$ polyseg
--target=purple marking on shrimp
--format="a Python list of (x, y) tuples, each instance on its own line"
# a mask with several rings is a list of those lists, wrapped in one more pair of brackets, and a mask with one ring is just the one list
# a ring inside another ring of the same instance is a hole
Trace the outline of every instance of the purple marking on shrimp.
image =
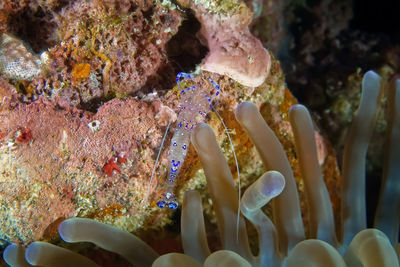
[(180, 161), (178, 161), (172, 160), (171, 162), (174, 167), (176, 167), (180, 165)]
[(178, 168), (176, 167), (172, 167), (171, 170), (171, 172), (177, 172)]
[(212, 109), (211, 99), (206, 93), (205, 96), (207, 100), (209, 103), (209, 108)]

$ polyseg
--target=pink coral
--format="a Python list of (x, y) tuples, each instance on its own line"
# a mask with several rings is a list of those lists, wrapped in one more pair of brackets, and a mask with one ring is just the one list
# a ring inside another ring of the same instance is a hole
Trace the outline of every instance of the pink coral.
[(245, 4), (234, 0), (224, 2), (220, 5), (216, 5), (216, 1), (183, 1), (179, 1), (194, 10), (197, 18), (201, 24), (200, 34), (205, 44), (209, 47), (210, 51), (201, 64), (201, 69), (227, 76), (246, 86), (255, 87), (259, 86), (264, 82), (268, 75), (270, 68), (270, 57), (268, 52), (259, 40), (251, 34), (248, 28), (252, 18), (251, 11), (247, 8)]

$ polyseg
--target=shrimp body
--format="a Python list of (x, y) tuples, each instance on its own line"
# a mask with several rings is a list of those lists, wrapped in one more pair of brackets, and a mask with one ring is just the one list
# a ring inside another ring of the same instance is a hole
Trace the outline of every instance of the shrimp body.
[[(182, 102), (178, 116), (176, 129), (170, 143), (168, 162), (168, 174), (165, 182), (164, 189), (161, 199), (156, 203), (160, 208), (167, 207), (171, 209), (176, 209), (178, 206), (174, 192), (177, 177), (186, 157), (192, 131), (198, 122), (205, 121), (206, 113), (212, 110), (211, 99), (203, 88), (198, 88), (194, 85), (182, 87), (181, 86), (182, 81), (196, 78), (193, 75), (185, 73), (178, 73), (177, 78), (178, 88), (180, 88), (180, 98)], [(219, 94), (219, 85), (210, 79), (208, 79), (216, 90), (215, 96)]]

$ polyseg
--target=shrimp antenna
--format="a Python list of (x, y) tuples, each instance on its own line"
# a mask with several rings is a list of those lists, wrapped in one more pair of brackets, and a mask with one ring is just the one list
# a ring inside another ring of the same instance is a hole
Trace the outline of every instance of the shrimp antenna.
[(230, 143), (233, 154), (235, 161), (237, 171), (238, 179), (238, 208), (237, 213), (236, 228), (236, 239), (238, 243), (239, 241), (239, 234), (240, 214), (241, 194), (241, 189), (240, 176), (239, 167), (237, 158), (233, 143), (229, 133), (228, 129), (219, 113), (215, 110), (214, 110), (221, 122), (224, 128)]
[(152, 171), (152, 172), (148, 186), (147, 192), (146, 193), (145, 202), (145, 207), (149, 206), (148, 205), (148, 200), (150, 192), (151, 186), (152, 181), (156, 171), (160, 155), (166, 138), (169, 128), (171, 123), (169, 122), (165, 131), (160, 148), (159, 149), (158, 153), (153, 170)]

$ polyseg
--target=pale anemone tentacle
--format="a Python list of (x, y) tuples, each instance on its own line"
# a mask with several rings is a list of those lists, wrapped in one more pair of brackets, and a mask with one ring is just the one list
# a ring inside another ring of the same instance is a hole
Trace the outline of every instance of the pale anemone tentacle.
[(286, 260), (286, 267), (308, 267), (313, 266), (336, 267), (346, 267), (346, 263), (344, 261), (342, 257), (339, 253), (334, 247), (327, 243), (321, 240), (312, 239), (308, 239), (301, 242), (294, 247), (290, 252)]
[(23, 246), (16, 244), (12, 244), (8, 246), (4, 250), (3, 254), (3, 258), (6, 263), (11, 266), (16, 267), (26, 267), (31, 266), (26, 262), (25, 257), (25, 249)]
[(281, 264), (281, 259), (279, 255), (279, 246), (276, 229), (274, 225), (261, 209), (264, 206), (273, 198), (279, 195), (283, 191), (285, 184), (285, 179), (279, 172), (273, 171), (269, 171), (263, 175), (246, 190), (242, 198), (241, 209), (243, 214), (254, 226), (257, 231), (259, 238), (259, 242), (260, 252), (254, 261), (256, 266), (262, 266), (279, 267)]
[(344, 256), (347, 266), (358, 267), (373, 267), (377, 266), (384, 267), (390, 267), (399, 266), (398, 257), (395, 250), (386, 235), (377, 229), (366, 229), (361, 231), (354, 237), (349, 246)]
[(298, 193), (292, 170), (287, 157), (281, 144), (275, 134), (265, 122), (255, 105), (249, 102), (244, 102), (238, 105), (235, 114), (238, 121), (243, 127), (254, 144), (265, 166), (269, 170), (275, 170), (280, 172), (285, 178), (286, 186), (282, 193), (278, 196), (274, 202), (274, 215), (275, 225), (277, 229), (281, 252), (285, 255), (292, 248), (300, 241), (305, 239), (304, 227), (301, 215)]
[(355, 235), (362, 230), (366, 228), (366, 211), (365, 188), (365, 177), (366, 155), (369, 143), (372, 136), (379, 104), (380, 87), (381, 79), (379, 75), (372, 71), (368, 71), (364, 76), (362, 83), (362, 95), (357, 113), (350, 127), (345, 145), (343, 159), (343, 163), (342, 208), (343, 240), (343, 247), (346, 248)]
[(207, 257), (211, 254), (207, 241), (205, 229), (203, 211), (200, 194), (196, 191), (192, 190), (190, 191), (186, 191), (184, 195), (182, 207), (181, 222), (182, 243), (185, 254), (195, 259), (199, 262), (203, 263)]
[(153, 263), (152, 267), (217, 267), (251, 267), (252, 265), (238, 254), (232, 251), (228, 250), (219, 250), (209, 255), (203, 264), (201, 264), (192, 258), (185, 254), (177, 253), (169, 253), (161, 256)]
[[(239, 230), (232, 222), (236, 222), (239, 202), (237, 193), (234, 185), (234, 181), (229, 167), (216, 141), (215, 136), (210, 126), (204, 123), (199, 123), (193, 132), (191, 139), (192, 143), (197, 151), (206, 176), (208, 189), (210, 193), (213, 203), (213, 207), (216, 215), (218, 228), (222, 245), (224, 249), (230, 250), (235, 252), (247, 259), (252, 259), (253, 257), (249, 248), (244, 219), (240, 218)], [(238, 230), (239, 241), (237, 243), (236, 234)]]
[(388, 128), (385, 160), (384, 164), (382, 182), (377, 210), (375, 217), (375, 227), (381, 230), (386, 234), (393, 245), (397, 244), (399, 235), (400, 217), (400, 166), (397, 161), (400, 159), (400, 79), (397, 79), (390, 89), (388, 97)]
[(309, 217), (309, 238), (313, 238), (325, 241), (334, 246), (338, 245), (337, 244), (333, 212), (331, 203), (328, 191), (323, 179), (321, 168), (318, 162), (316, 143), (314, 135), (313, 124), (307, 108), (302, 105), (298, 104), (291, 107), (289, 114), (289, 118), (293, 131), (295, 140), (296, 152), (299, 162), (300, 169), (304, 183)]
[(240, 223), (240, 216), (241, 196), (241, 180), (239, 166), (238, 160), (236, 154), (233, 143), (231, 138), (227, 127), (224, 122), (222, 118), (216, 110), (215, 113), (217, 115), (221, 122), (223, 126), (228, 139), (230, 143), (233, 155), (235, 162), (237, 175), (238, 179), (237, 180), (238, 196), (239, 204), (238, 202), (238, 207), (236, 225), (237, 228), (236, 237), (237, 242), (239, 242), (239, 236), (238, 238)]
[(46, 242), (41, 242), (37, 241), (32, 243), (26, 248), (25, 255), (26, 260), (29, 264), (34, 265), (50, 267), (65, 267), (76, 266), (95, 267), (100, 266), (89, 259), (79, 254), (64, 248), (62, 248)]
[(93, 220), (82, 218), (71, 218), (62, 222), (59, 227), (59, 232), (62, 239), (69, 243), (82, 242), (90, 242), (106, 250), (117, 253), (136, 266), (151, 266), (152, 263), (159, 255), (148, 245), (136, 236), (108, 225)]
[(170, 253), (162, 255), (161, 256), (157, 258), (151, 266), (154, 267), (179, 267), (183, 266), (198, 267), (202, 267), (202, 264), (201, 264), (194, 259), (190, 257), (187, 255), (179, 253)]
[(251, 267), (252, 265), (238, 254), (232, 251), (226, 250), (220, 250), (213, 253), (208, 257), (204, 263), (203, 267), (216, 267), (214, 266), (223, 267)]
[[(278, 245), (275, 228), (267, 216), (259, 209), (270, 201), (269, 200), (281, 193), (285, 185), (285, 181), (282, 175), (274, 170), (261, 177), (258, 181), (248, 188), (243, 196), (242, 211), (246, 217), (253, 222), (260, 235), (260, 246), (261, 256), (255, 257), (249, 252), (246, 257), (254, 266), (261, 266), (274, 263), (272, 266), (279, 266), (280, 260)], [(215, 138), (209, 126), (205, 124), (200, 124), (195, 130), (192, 137), (192, 141), (199, 155), (208, 180), (209, 190), (213, 198), (214, 208), (217, 210), (217, 206), (234, 197), (233, 182), (227, 163), (216, 143)], [(188, 214), (191, 212), (186, 210), (190, 206), (184, 205), (182, 213), (182, 235), (185, 253), (186, 252), (185, 241), (187, 233), (191, 233), (190, 236), (194, 236), (194, 240), (204, 244), (196, 247), (197, 252), (192, 250), (191, 254), (199, 255), (203, 255), (208, 248), (206, 244), (206, 237), (201, 234), (203, 231), (198, 227), (198, 223), (190, 220)], [(228, 215), (233, 213), (233, 209), (227, 214), (228, 209), (224, 209), (226, 216), (219, 216), (217, 211), (217, 222), (225, 231), (226, 224), (230, 222)], [(198, 204), (192, 209), (201, 210), (200, 198), (191, 192), (188, 195)], [(235, 245), (235, 241), (231, 239), (222, 245), (226, 249)], [(248, 245), (242, 242), (242, 251), (248, 251)], [(241, 234), (245, 233), (245, 230), (241, 228)], [(230, 207), (233, 202), (229, 202)], [(225, 208), (229, 204), (224, 204)], [(232, 233), (233, 229), (228, 230)], [(191, 249), (195, 249), (192, 245)], [(198, 213), (196, 217), (200, 216)]]

